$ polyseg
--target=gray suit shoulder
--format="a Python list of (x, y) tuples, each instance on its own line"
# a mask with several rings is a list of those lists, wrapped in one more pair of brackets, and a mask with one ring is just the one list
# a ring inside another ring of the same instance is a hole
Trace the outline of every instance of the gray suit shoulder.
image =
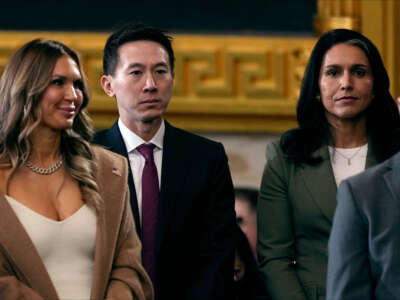
[(377, 205), (377, 199), (382, 199), (383, 195), (382, 192), (387, 190), (386, 174), (387, 175), (395, 168), (400, 168), (400, 154), (396, 154), (396, 155), (381, 163), (373, 167), (369, 168), (363, 172), (357, 175), (351, 177), (347, 179), (342, 182), (339, 188), (340, 189), (342, 185), (347, 185), (349, 190), (353, 196), (354, 200), (358, 205), (360, 207), (366, 207), (373, 206)]
[(400, 167), (399, 163), (400, 161), (400, 153), (399, 153), (379, 164), (374, 166), (367, 169), (361, 173), (351, 177), (346, 180), (350, 182), (351, 185), (367, 184), (370, 184), (382, 178), (383, 175), (389, 170), (396, 166)]

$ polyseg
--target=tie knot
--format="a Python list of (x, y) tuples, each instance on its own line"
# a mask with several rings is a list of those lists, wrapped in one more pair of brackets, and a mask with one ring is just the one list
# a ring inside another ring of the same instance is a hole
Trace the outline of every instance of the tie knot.
[(137, 149), (145, 159), (147, 161), (152, 161), (154, 160), (153, 151), (154, 147), (155, 149), (155, 145), (153, 144), (143, 144), (138, 147), (137, 148)]

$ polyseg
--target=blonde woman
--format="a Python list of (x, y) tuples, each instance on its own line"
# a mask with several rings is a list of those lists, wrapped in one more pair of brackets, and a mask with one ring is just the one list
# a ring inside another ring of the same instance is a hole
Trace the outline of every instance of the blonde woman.
[(97, 147), (90, 146), (88, 142), (93, 131), (85, 109), (89, 100), (87, 86), (78, 56), (73, 50), (56, 41), (33, 40), (22, 47), (11, 58), (0, 81), (0, 279), (0, 300), (24, 299), (35, 300), (48, 300), (153, 299), (152, 285), (140, 262), (140, 243), (135, 230), (128, 199), (127, 176), (127, 163), (122, 157)]

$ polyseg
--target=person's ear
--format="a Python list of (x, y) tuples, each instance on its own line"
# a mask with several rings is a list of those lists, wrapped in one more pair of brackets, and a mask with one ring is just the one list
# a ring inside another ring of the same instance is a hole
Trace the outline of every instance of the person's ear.
[(114, 97), (115, 95), (115, 94), (112, 88), (112, 76), (110, 75), (102, 75), (101, 79), (100, 80), (101, 85), (106, 94), (110, 97)]

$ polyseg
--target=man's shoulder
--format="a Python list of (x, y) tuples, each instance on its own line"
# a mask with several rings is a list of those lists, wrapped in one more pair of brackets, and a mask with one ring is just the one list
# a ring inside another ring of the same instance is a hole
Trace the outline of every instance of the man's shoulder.
[(118, 123), (119, 122), (115, 122), (110, 128), (103, 129), (96, 131), (92, 140), (92, 143), (95, 144), (103, 146), (107, 148), (112, 148), (116, 145), (114, 144), (119, 142), (118, 137), (122, 138), (119, 130)]
[(180, 128), (175, 127), (167, 123), (166, 128), (167, 131), (170, 131), (171, 137), (172, 135), (175, 139), (179, 139), (182, 142), (187, 143), (187, 145), (192, 145), (196, 147), (220, 147), (223, 145), (219, 142), (217, 142), (210, 139), (191, 132), (185, 130)]
[(110, 129), (111, 128), (106, 128), (108, 129), (103, 129), (96, 131), (94, 135), (94, 139), (98, 139), (103, 138), (106, 136)]
[(95, 132), (94, 136), (92, 141), (93, 141), (94, 144), (99, 144), (101, 145), (105, 143), (108, 139), (108, 134), (111, 129), (112, 128), (106, 128), (108, 129), (103, 129)]

